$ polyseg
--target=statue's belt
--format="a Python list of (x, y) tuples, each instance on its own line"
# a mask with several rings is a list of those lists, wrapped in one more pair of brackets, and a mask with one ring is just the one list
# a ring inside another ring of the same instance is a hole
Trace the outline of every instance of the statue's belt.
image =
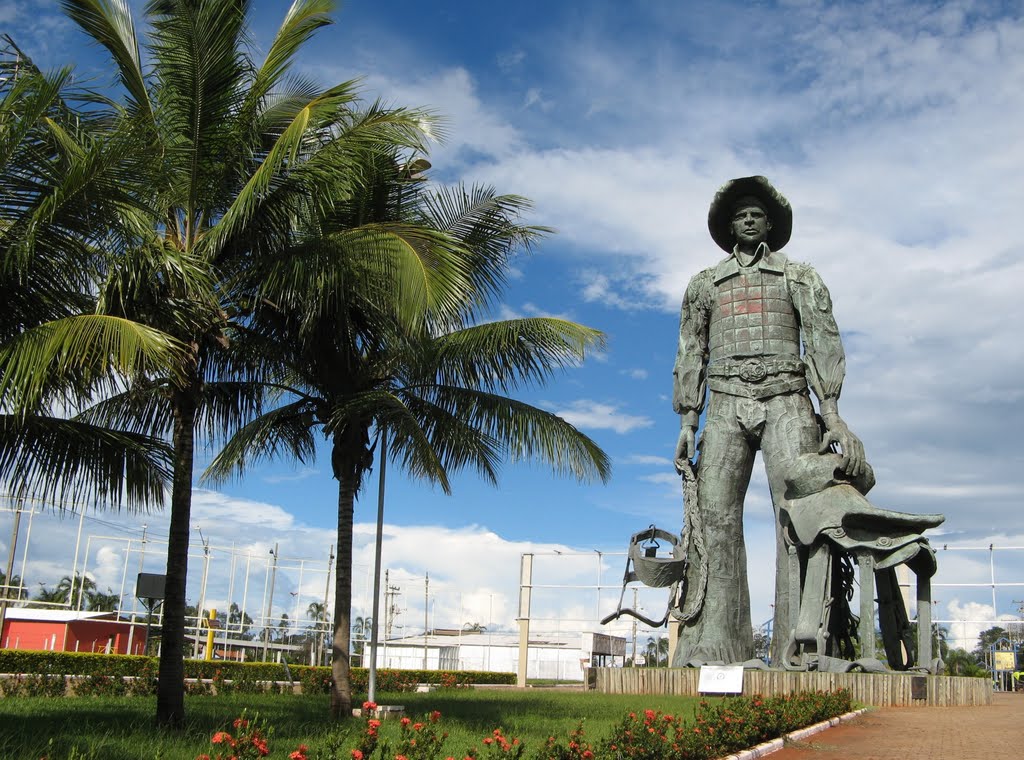
[(715, 378), (735, 377), (747, 382), (760, 382), (771, 376), (786, 373), (798, 373), (802, 374), (806, 371), (804, 362), (798, 358), (770, 358), (751, 357), (744, 359), (716, 361), (708, 364), (708, 377)]
[[(761, 399), (785, 393), (800, 391), (807, 387), (804, 364), (799, 358), (765, 359), (754, 357), (748, 359), (719, 361), (708, 365), (708, 387), (714, 392), (748, 398)], [(777, 377), (788, 373), (790, 377)]]

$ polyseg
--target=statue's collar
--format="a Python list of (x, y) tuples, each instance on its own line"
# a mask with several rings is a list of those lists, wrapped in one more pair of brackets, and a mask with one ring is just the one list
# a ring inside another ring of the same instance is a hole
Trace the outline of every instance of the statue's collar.
[[(763, 241), (757, 249), (756, 262), (751, 266), (761, 271), (771, 272), (777, 274), (784, 274), (786, 258), (782, 253), (771, 251)], [(741, 268), (734, 251), (730, 256), (720, 262), (717, 266), (714, 273), (714, 283), (717, 284), (739, 273)]]

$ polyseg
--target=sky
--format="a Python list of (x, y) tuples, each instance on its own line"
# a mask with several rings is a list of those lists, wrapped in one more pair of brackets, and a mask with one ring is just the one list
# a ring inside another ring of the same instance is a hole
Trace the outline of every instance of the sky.
[[(795, 229), (784, 253), (815, 266), (830, 290), (848, 356), (840, 412), (864, 444), (878, 481), (871, 502), (890, 509), (946, 514), (946, 523), (929, 535), (940, 550), (934, 615), (969, 647), (981, 621), (1016, 615), (1022, 591), (1002, 584), (1024, 582), (1024, 458), (1019, 443), (1024, 417), (1024, 344), (1018, 336), (1024, 263), (1020, 254), (1024, 164), (1024, 16), (1016, 2), (621, 2), (417, 3), (392, 0), (350, 0), (304, 52), (298, 69), (326, 85), (358, 77), (365, 99), (430, 108), (444, 119), (446, 139), (429, 153), (434, 181), (487, 184), (534, 201), (528, 221), (557, 229), (530, 254), (516, 259), (503, 302), (493, 317), (558, 314), (606, 332), (607, 348), (523, 398), (561, 415), (598, 441), (614, 461), (608, 485), (556, 479), (541, 465), (508, 465), (497, 489), (466, 473), (454, 478), (452, 495), (388, 469), (383, 563), (402, 595), (397, 625), (422, 629), (425, 590), (433, 627), (477, 622), (507, 631), (515, 622), (521, 553), (535, 552), (534, 584), (579, 587), (534, 592), (535, 612), (566, 628), (615, 610), (628, 536), (652, 524), (678, 531), (683, 516), (680, 483), (670, 464), (679, 424), (669, 402), (680, 302), (688, 279), (722, 257), (706, 231), (707, 208), (717, 188), (730, 178), (763, 173), (789, 198)], [(197, 484), (194, 523), (211, 543), (208, 603), (237, 598), (247, 551), (250, 557), (249, 607), (264, 607), (269, 551), (278, 542), (281, 559), (272, 609), (293, 616), (323, 592), (327, 557), (333, 542), (337, 491), (325, 459), (303, 465), (277, 461), (217, 488)], [(111, 70), (51, 0), (0, 0), (0, 25), (45, 69), (74, 63), (80, 76), (107, 81)], [(157, 537), (166, 537), (166, 516), (89, 515), (79, 547), (100, 584), (117, 590), (135, 572), (143, 522), (147, 527), (146, 571), (160, 573)], [(759, 463), (744, 507), (754, 622), (770, 619), (774, 527), (766, 481)], [(41, 515), (26, 558), (26, 579), (51, 582), (71, 569), (78, 521)], [(356, 614), (367, 614), (376, 499), (376, 470), (356, 506)], [(263, 51), (286, 8), (277, 0), (252, 2), (253, 46)], [(203, 551), (196, 536), (189, 596), (198, 600)], [(664, 592), (641, 592), (647, 614), (661, 616)], [(10, 513), (0, 512), (0, 558), (9, 552)]]

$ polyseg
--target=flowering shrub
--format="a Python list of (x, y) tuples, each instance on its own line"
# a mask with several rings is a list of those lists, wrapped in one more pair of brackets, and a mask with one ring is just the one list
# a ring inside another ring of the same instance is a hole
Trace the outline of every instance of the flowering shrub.
[[(228, 731), (216, 731), (211, 739), (216, 755), (200, 754), (196, 760), (255, 760), (270, 755), (269, 739), (273, 729), (264, 729), (257, 716), (249, 720), (244, 714), (232, 722), (233, 733)], [(308, 747), (304, 744), (300, 744), (297, 749), (288, 754), (289, 760), (308, 760)]]
[(688, 760), (701, 760), (718, 757), (756, 745), (802, 727), (848, 712), (851, 706), (850, 693), (844, 689), (836, 692), (801, 693), (764, 698), (760, 696), (732, 698), (713, 703), (703, 699), (692, 721), (685, 721), (658, 711), (646, 710), (641, 713), (632, 712), (612, 730), (612, 735), (601, 744), (602, 755), (637, 760), (660, 760), (664, 758), (684, 758)]
[(471, 677), (469, 673), (465, 673), (448, 671), (449, 672), (441, 672), (438, 684), (441, 688), (464, 688), (472, 685)]
[[(582, 721), (562, 741), (551, 735), (543, 746), (530, 755), (530, 760), (709, 760), (741, 750), (786, 733), (849, 711), (852, 703), (848, 690), (833, 692), (804, 693), (766, 698), (755, 696), (701, 702), (693, 718), (688, 720), (652, 709), (628, 713), (605, 740), (593, 744), (586, 737)], [(449, 734), (441, 729), (441, 712), (435, 711), (420, 719), (404, 717), (398, 722), (398, 739), (393, 749), (380, 736), (381, 720), (374, 716), (375, 703), (365, 702), (363, 708), (366, 722), (352, 737), (354, 726), (329, 739), (313, 756), (305, 744), (288, 753), (289, 760), (455, 760), (443, 750)], [(242, 716), (232, 723), (233, 731), (217, 731), (211, 740), (218, 755), (201, 754), (197, 760), (248, 760), (269, 755), (269, 731)], [(522, 760), (526, 747), (518, 738), (506, 736), (502, 728), (497, 728), (464, 753), (461, 760)]]
[(0, 679), (0, 694), (6, 697), (59, 697), (64, 696), (66, 687), (64, 675), (26, 674)]
[(481, 743), (483, 750), (472, 748), (466, 752), (466, 760), (517, 760), (522, 757), (525, 747), (518, 738), (509, 738), (505, 736), (500, 728), (496, 728), (490, 736), (484, 738)]
[(123, 696), (128, 693), (127, 683), (123, 678), (96, 674), (88, 676), (72, 678), (72, 689), (75, 696), (92, 696), (96, 697)]
[(351, 751), (351, 756), (352, 760), (368, 760), (376, 749), (379, 742), (379, 728), (382, 722), (373, 716), (373, 712), (377, 706), (374, 702), (367, 701), (362, 704), (364, 714), (369, 715), (365, 731), (360, 735), (360, 739), (356, 748)]
[(593, 749), (585, 737), (584, 726), (582, 720), (570, 734), (566, 743), (558, 742), (554, 736), (549, 736), (544, 748), (537, 754), (537, 760), (592, 760), (595, 756)]
[(259, 724), (258, 718), (248, 719), (243, 715), (233, 721), (232, 726), (235, 732), (218, 731), (211, 737), (211, 744), (215, 745), (216, 755), (205, 754), (198, 756), (197, 760), (246, 760), (266, 757), (269, 753), (268, 737), (271, 732), (262, 728)]
[(300, 683), (303, 694), (329, 694), (332, 680), (331, 670), (329, 668), (305, 667), (298, 671), (298, 679)]
[[(441, 755), (443, 745), (448, 736), (448, 732), (440, 732), (438, 724), (441, 716), (440, 711), (433, 711), (426, 720), (414, 721), (408, 717), (403, 717), (400, 722), (400, 736), (397, 749), (394, 755), (395, 760), (430, 760)], [(390, 753), (382, 752), (384, 756)]]

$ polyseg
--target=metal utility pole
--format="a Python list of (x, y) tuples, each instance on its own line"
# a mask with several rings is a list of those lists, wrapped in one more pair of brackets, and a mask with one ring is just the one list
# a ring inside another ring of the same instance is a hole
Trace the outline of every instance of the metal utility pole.
[(380, 605), (380, 577), (382, 558), (382, 545), (387, 456), (387, 440), (386, 429), (382, 428), (380, 432), (380, 460), (375, 542), (374, 567), (372, 597), (372, 612), (369, 648), (370, 652), (370, 661), (368, 677), (368, 701), (374, 704), (376, 700), (377, 658), (379, 609)]
[[(2, 635), (10, 593), (11, 583), (11, 577), (13, 570), (17, 543), (20, 530), (21, 511), (23, 502), (19, 502), (18, 506), (15, 509), (10, 548), (6, 570), (4, 585), (0, 599), (0, 635)], [(3, 646), (3, 641), (0, 639), (0, 646)]]
[(275, 543), (274, 548), (270, 553), (273, 557), (272, 569), (270, 579), (269, 593), (264, 618), (264, 636), (263, 661), (266, 662), (268, 656), (270, 633), (270, 627), (274, 589), (278, 558), (278, 543)]
[(197, 526), (197, 530), (203, 545), (204, 557), (204, 562), (200, 593), (196, 617), (196, 634), (194, 646), (193, 658), (198, 659), (199, 654), (202, 625), (206, 595), (210, 557), (209, 541), (203, 537), (201, 530)]
[(424, 640), (423, 663), (422, 667), (425, 671), (428, 667), (428, 655), (429, 609), (429, 573), (425, 573), (425, 593), (424, 616)]
[[(632, 625), (632, 661), (633, 667), (637, 667), (637, 635), (638, 631), (637, 618), (633, 616)], [(633, 590), (633, 610), (638, 610), (638, 589), (634, 587)]]
[(327, 567), (325, 592), (323, 606), (323, 624), (324, 628), (322, 641), (320, 663), (325, 665), (325, 656), (328, 649), (328, 637), (330, 630), (329, 600), (332, 576), (332, 569), (334, 558), (334, 545), (331, 545)]

